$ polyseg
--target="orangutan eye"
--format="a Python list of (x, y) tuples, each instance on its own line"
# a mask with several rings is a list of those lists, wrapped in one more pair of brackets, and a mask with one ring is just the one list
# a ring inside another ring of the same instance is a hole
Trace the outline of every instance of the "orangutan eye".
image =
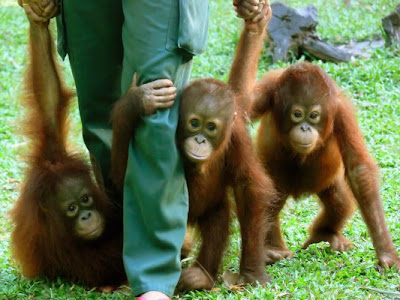
[(71, 205), (68, 206), (68, 211), (70, 212), (74, 212), (76, 210), (76, 206), (71, 204)]
[(310, 122), (314, 124), (317, 124), (320, 120), (320, 113), (318, 111), (314, 111), (310, 113), (309, 118)]
[(302, 113), (299, 111), (295, 111), (293, 114), (295, 118), (299, 119), (302, 118)]
[(209, 123), (207, 126), (207, 130), (212, 131), (216, 130), (216, 125), (213, 123)]
[(303, 112), (305, 112), (303, 107), (299, 105), (293, 105), (291, 109), (290, 116), (291, 121), (295, 123), (298, 123), (303, 120), (305, 113)]
[(190, 121), (190, 125), (194, 128), (197, 128), (201, 125), (200, 124), (199, 120), (195, 119), (194, 119)]
[(87, 207), (93, 204), (93, 198), (90, 196), (86, 194), (81, 198), (81, 200), (82, 204)]
[(66, 216), (71, 218), (76, 216), (79, 210), (77, 205), (72, 203), (67, 206)]

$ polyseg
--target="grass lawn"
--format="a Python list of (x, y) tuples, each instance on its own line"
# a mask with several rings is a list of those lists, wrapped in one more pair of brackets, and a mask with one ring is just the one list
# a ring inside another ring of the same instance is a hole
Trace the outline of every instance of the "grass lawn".
[[(301, 251), (300, 246), (307, 236), (307, 227), (318, 212), (318, 203), (311, 196), (298, 203), (289, 200), (282, 214), (284, 234), (288, 246), (295, 254), (293, 259), (282, 261), (266, 268), (273, 280), (265, 287), (248, 287), (234, 292), (219, 284), (213, 292), (194, 292), (180, 296), (181, 299), (278, 299), (282, 298), (305, 299), (393, 299), (389, 292), (400, 292), (400, 275), (393, 270), (381, 271), (376, 267), (377, 259), (366, 227), (358, 212), (349, 222), (344, 233), (355, 245), (354, 249), (345, 253), (332, 252), (324, 242)], [(16, 4), (16, 0), (0, 0), (0, 225), (0, 299), (127, 299), (131, 297), (128, 288), (109, 295), (103, 295), (59, 279), (53, 283), (45, 279), (27, 280), (21, 276), (17, 267), (10, 257), (9, 240), (12, 228), (7, 213), (12, 207), (18, 195), (18, 188), (22, 178), (23, 165), (20, 156), (24, 148), (24, 140), (14, 133), (18, 131), (18, 119), (22, 116), (18, 107), (18, 91), (21, 84), (26, 56), (27, 21), (22, 10)], [(388, 224), (396, 247), (400, 251), (400, 128), (400, 48), (376, 49), (369, 59), (357, 59), (349, 63), (338, 64), (317, 62), (346, 90), (352, 95), (358, 110), (358, 118), (369, 148), (381, 168), (381, 191)], [(382, 34), (380, 19), (395, 8), (399, 0), (377, 0), (351, 1), (351, 6), (346, 8), (343, 0), (322, 1), (296, 0), (283, 1), (296, 8), (313, 3), (318, 9), (320, 20), (318, 30), (321, 37), (330, 42), (371, 39)], [(211, 77), (226, 80), (234, 49), (240, 33), (241, 21), (235, 18), (230, 0), (210, 0), (211, 20), (207, 52), (195, 59), (192, 78)], [(236, 224), (232, 230), (231, 243), (224, 259), (224, 269), (238, 270), (240, 240)], [(76, 104), (73, 109), (71, 138), (77, 146), (83, 148)], [(264, 52), (260, 66), (260, 74), (284, 64), (271, 65), (268, 54)], [(63, 63), (69, 85), (74, 86), (67, 62)], [(371, 288), (385, 291), (379, 292)]]

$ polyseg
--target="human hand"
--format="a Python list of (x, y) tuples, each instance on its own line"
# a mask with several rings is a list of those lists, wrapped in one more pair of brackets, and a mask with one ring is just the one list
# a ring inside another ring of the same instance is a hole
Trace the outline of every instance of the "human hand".
[(247, 30), (252, 32), (257, 33), (257, 32), (262, 33), (269, 23), (272, 17), (272, 10), (269, 4), (270, 3), (265, 3), (260, 13), (255, 17), (251, 19), (245, 21), (245, 26)]
[(272, 17), (272, 11), (270, 5), (269, 0), (260, 0), (260, 4), (259, 4), (257, 12), (256, 11), (250, 20), (250, 21), (255, 23), (258, 22), (264, 18), (265, 15), (267, 17), (265, 26), (269, 22)]
[(239, 18), (248, 19), (252, 17), (254, 13), (256, 13), (258, 9), (259, 5), (259, 0), (233, 0), (233, 5), (235, 6), (235, 10)]
[(160, 79), (141, 85), (142, 86), (133, 87), (132, 92), (136, 94), (137, 97), (141, 102), (145, 115), (149, 115), (153, 114), (156, 110), (161, 109), (165, 109), (171, 107), (174, 103), (175, 98), (177, 94), (177, 88), (173, 86), (173, 82), (168, 79)]
[(236, 8), (235, 11), (237, 12), (237, 16), (246, 20), (251, 20), (252, 22), (256, 22), (262, 19), (265, 14), (267, 11), (269, 4), (269, 0), (234, 0), (233, 4)]
[(56, 0), (18, 0), (18, 4), (23, 7), (29, 21), (36, 23), (48, 23), (50, 19), (58, 14), (58, 8)]

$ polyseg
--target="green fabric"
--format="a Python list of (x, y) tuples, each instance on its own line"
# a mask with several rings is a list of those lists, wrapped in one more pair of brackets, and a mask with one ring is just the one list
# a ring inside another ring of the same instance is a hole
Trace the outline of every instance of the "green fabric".
[[(76, 83), (83, 126), (83, 132), (85, 143), (100, 167), (104, 178), (108, 178), (110, 159), (109, 149), (111, 133), (109, 121), (109, 114), (114, 101), (129, 88), (135, 71), (138, 75), (138, 85), (161, 78), (169, 78), (180, 91), (190, 76), (192, 53), (200, 53), (205, 45), (208, 17), (208, 3), (203, 0), (190, 0), (190, 5), (184, 0), (160, 0), (156, 1), (140, 0), (132, 1), (122, 0), (122, 9), (119, 1), (111, 0), (89, 1), (67, 0), (62, 5), (63, 15), (58, 18), (60, 55), (64, 51), (68, 54)], [(124, 191), (124, 244), (123, 257), (128, 279), (135, 295), (151, 290), (156, 290), (172, 295), (180, 274), (180, 251), (186, 227), (188, 204), (188, 194), (181, 161), (175, 139), (178, 116), (179, 94), (172, 109), (160, 110), (150, 116), (143, 118), (129, 149), (129, 156)], [(180, 43), (181, 32), (185, 32), (185, 44)], [(183, 24), (189, 28), (182, 31)]]
[(71, 67), (75, 81), (79, 103), (79, 107), (83, 129), (83, 139), (92, 157), (96, 161), (106, 185), (108, 187), (107, 181), (110, 168), (110, 150), (111, 134), (110, 113), (113, 103), (121, 96), (121, 78), (123, 54), (121, 31), (123, 21), (122, 6), (118, 1), (105, 0), (91, 1), (69, 0), (61, 2), (63, 15), (58, 16), (59, 50), (68, 52)]
[(181, 0), (179, 3), (179, 31), (177, 39), (177, 46), (182, 49), (186, 50), (190, 53), (198, 55), (205, 51), (206, 44), (209, 18), (208, 15), (208, 1), (190, 0)]
[[(182, 166), (175, 140), (175, 135), (179, 111), (179, 97), (171, 109), (161, 110), (148, 117), (144, 117), (141, 126), (137, 129), (134, 142), (130, 146), (124, 193), (124, 262), (130, 284), (136, 295), (151, 290), (157, 290), (172, 295), (180, 274), (180, 251), (186, 227), (188, 204), (188, 194)], [(182, 51), (166, 51), (166, 41), (169, 33), (175, 31), (178, 24), (174, 14), (178, 12), (177, 1), (126, 1), (122, 2), (125, 18), (123, 30), (123, 39), (125, 52), (122, 82), (123, 91), (128, 90), (133, 73), (137, 71), (139, 84), (162, 78), (170, 78), (180, 90), (189, 78), (191, 67), (191, 56)], [(149, 23), (153, 26), (142, 26)]]

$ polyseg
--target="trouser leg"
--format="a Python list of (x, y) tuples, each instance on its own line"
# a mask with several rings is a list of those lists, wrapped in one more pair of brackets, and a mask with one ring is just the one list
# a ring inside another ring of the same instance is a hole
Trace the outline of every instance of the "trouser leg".
[(110, 163), (111, 132), (110, 113), (113, 103), (121, 96), (121, 77), (123, 53), (122, 42), (122, 28), (123, 18), (121, 1), (111, 0), (83, 1), (79, 0), (66, 0), (61, 2), (62, 8), (62, 14), (57, 18), (59, 33), (59, 51), (62, 56), (64, 49), (68, 54), (71, 67), (75, 81), (79, 103), (84, 141), (90, 153), (97, 179), (103, 181), (108, 188)]
[[(124, 193), (127, 200), (124, 205), (124, 261), (130, 282), (136, 294), (149, 290), (158, 290), (171, 295), (179, 277), (179, 251), (185, 231), (187, 208), (187, 194), (182, 165), (175, 143), (175, 133), (178, 117), (179, 95), (172, 109), (160, 111), (148, 118), (144, 118), (135, 138), (135, 145), (131, 145)], [(109, 116), (112, 105), (120, 96), (122, 57), (121, 27), (123, 20), (121, 3), (109, 0), (102, 0), (94, 2), (68, 0), (63, 3), (63, 15), (58, 18), (59, 24), (65, 25), (63, 44), (68, 53), (76, 84), (82, 121), (84, 140), (90, 152), (97, 162), (104, 179), (108, 178), (110, 159), (109, 153), (111, 136)], [(163, 43), (167, 37), (167, 28), (172, 28), (172, 36), (177, 36), (178, 0), (149, 1), (126, 1), (124, 9), (127, 20), (124, 31), (125, 56), (122, 87), (124, 93), (130, 83), (134, 72), (139, 72), (138, 84), (160, 78), (171, 78), (179, 90), (189, 77), (191, 66), (191, 56), (184, 52), (167, 52)], [(201, 17), (207, 18), (206, 14), (197, 14)], [(199, 1), (204, 10), (204, 1)]]
[[(124, 188), (124, 263), (129, 281), (135, 295), (154, 290), (172, 295), (180, 274), (180, 251), (186, 228), (188, 204), (188, 194), (182, 164), (176, 144), (175, 137), (179, 111), (179, 94), (172, 108), (158, 111), (154, 114), (143, 118), (130, 145), (128, 162)], [(122, 81), (122, 91), (126, 91), (131, 83), (134, 72), (138, 73), (138, 84), (162, 78), (170, 78), (179, 91), (187, 81), (191, 70), (191, 55), (181, 51), (171, 52), (166, 50), (165, 45), (169, 28), (170, 14), (177, 12), (177, 1), (163, 0), (155, 1), (122, 1), (125, 18), (123, 29), (124, 59)]]

